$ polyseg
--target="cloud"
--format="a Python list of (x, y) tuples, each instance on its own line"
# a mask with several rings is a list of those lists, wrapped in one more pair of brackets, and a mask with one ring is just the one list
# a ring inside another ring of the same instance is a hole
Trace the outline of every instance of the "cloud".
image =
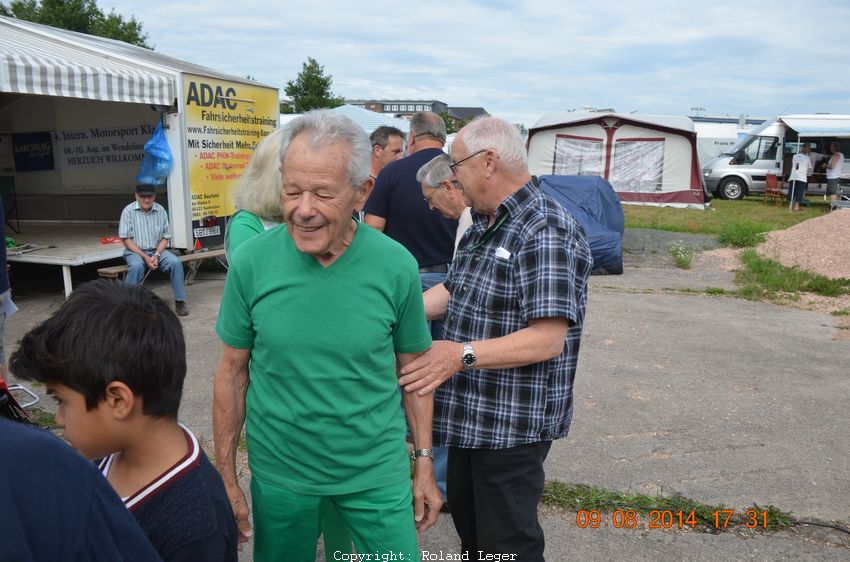
[(141, 4), (127, 0), (115, 0), (101, 7), (138, 18), (158, 51), (230, 74), (256, 77), (259, 81), (281, 88), (297, 75), (308, 55), (318, 60), (334, 78), (334, 93), (351, 98), (438, 99), (457, 106), (484, 106), (490, 113), (530, 125), (544, 114), (588, 105), (657, 114), (687, 114), (693, 106), (705, 107), (709, 113), (767, 115), (785, 110), (850, 113), (845, 60), (850, 52), (850, 38), (845, 29), (850, 17), (850, 4), (837, 0), (821, 2), (815, 7), (798, 2), (715, 1), (710, 4), (663, 1), (606, 2), (475, 0), (407, 4), (378, 0), (365, 4), (329, 0), (296, 1), (274, 4), (252, 0), (237, 3), (210, 0), (200, 5), (152, 0)]

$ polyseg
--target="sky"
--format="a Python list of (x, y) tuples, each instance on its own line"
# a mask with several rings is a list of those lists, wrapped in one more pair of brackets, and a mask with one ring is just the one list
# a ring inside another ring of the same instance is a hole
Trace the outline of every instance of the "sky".
[(850, 1), (824, 0), (814, 3), (778, 0), (684, 1), (465, 0), (420, 2), (301, 0), (207, 0), (198, 3), (167, 0), (99, 0), (100, 8), (139, 19), (154, 48), (161, 53), (238, 76), (249, 76), (281, 90), (297, 76), (308, 56), (316, 59), (333, 78), (332, 93), (350, 99), (391, 99), (440, 100), (451, 106), (482, 106), (492, 115), (531, 127), (542, 115), (591, 107), (654, 115), (744, 115), (766, 117), (792, 113), (850, 113)]

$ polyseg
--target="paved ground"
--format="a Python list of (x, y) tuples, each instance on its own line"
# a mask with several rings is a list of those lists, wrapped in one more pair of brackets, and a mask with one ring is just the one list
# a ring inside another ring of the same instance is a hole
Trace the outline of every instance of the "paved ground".
[[(692, 271), (675, 270), (666, 254), (666, 245), (675, 239), (711, 247), (711, 239), (628, 230), (625, 242), (627, 268), (624, 276), (592, 277), (587, 321), (576, 384), (576, 411), (570, 438), (554, 443), (546, 465), (548, 479), (643, 493), (679, 493), (704, 503), (722, 503), (735, 508), (771, 504), (800, 516), (850, 523), (850, 408), (850, 374), (847, 367), (850, 342), (837, 340), (832, 316), (734, 299), (664, 290), (732, 286), (732, 274), (700, 264)], [(579, 529), (574, 514), (542, 509), (548, 559), (713, 560), (850, 560), (850, 535), (806, 525), (787, 532), (755, 535), (738, 532), (715, 534), (639, 529)], [(190, 369), (180, 417), (204, 439), (211, 439), (211, 377), (219, 356), (214, 324), (224, 274), (203, 271), (188, 292), (191, 314), (184, 320)], [(62, 303), (61, 286), (33, 291), (22, 290), (16, 301), (22, 311), (7, 323), (7, 348), (26, 330)], [(435, 528), (421, 535), (421, 548), (433, 554), (457, 552), (458, 542), (449, 517), (443, 517)], [(166, 281), (154, 281), (153, 288), (164, 297), (170, 297)]]

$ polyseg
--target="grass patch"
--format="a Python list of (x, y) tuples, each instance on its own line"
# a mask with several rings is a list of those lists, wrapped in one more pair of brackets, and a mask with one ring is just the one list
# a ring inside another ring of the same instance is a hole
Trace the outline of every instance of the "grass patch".
[(850, 293), (850, 279), (832, 279), (794, 267), (786, 267), (773, 260), (760, 256), (754, 249), (749, 249), (742, 252), (740, 257), (744, 265), (743, 269), (736, 272), (735, 281), (741, 285), (739, 292), (742, 297), (753, 299), (772, 299), (777, 293), (796, 294), (800, 292), (807, 292), (829, 297), (835, 297)]
[[(704, 504), (680, 495), (666, 496), (660, 495), (630, 494), (577, 484), (568, 484), (550, 480), (545, 485), (541, 501), (545, 505), (575, 511), (580, 510), (606, 512), (618, 510), (630, 510), (643, 515), (649, 515), (653, 511), (682, 512), (686, 514), (693, 512), (697, 530), (716, 531), (731, 530), (745, 525), (747, 519), (740, 515), (733, 515), (724, 528), (723, 523), (726, 517), (723, 511), (729, 509), (722, 504), (718, 505)], [(767, 511), (767, 530), (776, 530), (791, 526), (790, 513), (784, 512), (771, 505), (764, 507), (756, 505), (751, 507), (759, 513)], [(762, 521), (760, 520), (757, 529), (762, 529)], [(719, 517), (720, 527), (715, 519)]]
[(766, 238), (766, 233), (772, 229), (767, 225), (745, 222), (723, 225), (718, 239), (721, 244), (740, 248), (755, 246), (764, 242)]
[(691, 268), (693, 259), (697, 252), (694, 248), (687, 245), (681, 241), (675, 241), (668, 248), (668, 255), (672, 257), (677, 268), (686, 270)]
[(760, 196), (751, 196), (742, 200), (732, 201), (713, 199), (708, 210), (687, 209), (633, 205), (623, 205), (626, 228), (647, 228), (667, 231), (720, 236), (727, 226), (744, 223), (756, 224), (765, 231), (785, 229), (804, 220), (821, 216), (829, 204), (818, 197), (811, 197), (812, 207), (802, 207), (800, 212), (792, 213), (788, 212), (787, 206), (775, 206), (771, 204), (765, 204)]
[(841, 309), (832, 311), (830, 315), (837, 316), (850, 316), (850, 309), (844, 308), (846, 309)]

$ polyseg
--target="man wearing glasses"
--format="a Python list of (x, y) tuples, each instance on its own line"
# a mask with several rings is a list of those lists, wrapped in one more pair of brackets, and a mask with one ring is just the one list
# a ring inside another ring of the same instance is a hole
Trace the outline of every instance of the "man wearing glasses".
[(141, 284), (148, 270), (159, 270), (169, 275), (175, 300), (175, 313), (180, 316), (188, 316), (184, 283), (184, 274), (182, 265), (178, 258), (166, 249), (172, 237), (167, 212), (161, 205), (155, 202), (156, 190), (155, 185), (142, 185), (136, 186), (135, 201), (124, 208), (119, 221), (119, 235), (125, 247), (123, 256), (128, 266), (125, 282), (129, 284)]
[(473, 211), (473, 224), (462, 239), (446, 280), (424, 294), (427, 318), (444, 318), (444, 341), (435, 341), (428, 351), (402, 368), (400, 382), (406, 392), (435, 393), (434, 442), (448, 447), (448, 499), (464, 553), (508, 556), (525, 561), (543, 561), (544, 537), (536, 514), (544, 483), (543, 464), (553, 440), (567, 436), (572, 416), (572, 391), (586, 302), (586, 284), (593, 260), (582, 229), (555, 200), (543, 193), (528, 171), (525, 147), (516, 127), (493, 117), (473, 121), (459, 132), (453, 144), (451, 169)]

